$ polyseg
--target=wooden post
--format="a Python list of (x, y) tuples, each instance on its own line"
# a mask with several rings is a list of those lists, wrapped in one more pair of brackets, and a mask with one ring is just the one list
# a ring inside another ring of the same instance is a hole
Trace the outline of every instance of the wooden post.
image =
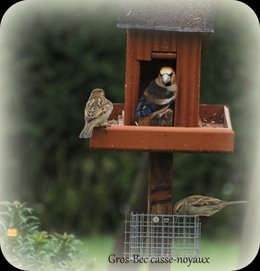
[[(172, 200), (172, 196), (173, 162), (173, 153), (153, 152), (149, 152), (149, 169), (148, 192), (148, 214), (173, 214)], [(170, 270), (170, 264), (155, 264), (149, 263), (149, 271), (153, 271), (157, 270), (168, 271)]]
[(173, 153), (153, 152), (149, 152), (149, 172), (148, 195), (148, 214), (172, 214), (173, 209), (172, 206), (172, 180), (173, 176), (172, 172), (173, 166)]

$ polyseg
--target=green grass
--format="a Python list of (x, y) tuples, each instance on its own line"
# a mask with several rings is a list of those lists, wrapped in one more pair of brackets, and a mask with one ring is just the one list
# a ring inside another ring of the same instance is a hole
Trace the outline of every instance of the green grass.
[(82, 243), (79, 247), (80, 253), (80, 257), (83, 263), (85, 261), (93, 264), (95, 270), (101, 271), (106, 270), (106, 267), (108, 263), (108, 259), (109, 254), (111, 254), (114, 245), (115, 237), (111, 235), (96, 235), (81, 239)]
[(185, 270), (194, 271), (223, 271), (230, 271), (235, 269), (238, 257), (239, 249), (239, 244), (236, 242), (228, 240), (202, 240), (201, 242), (200, 257), (209, 257), (209, 263), (191, 263), (189, 267), (187, 262), (186, 264), (183, 263), (174, 263), (172, 270), (185, 271)]
[[(200, 257), (209, 257), (209, 263), (191, 263), (189, 267), (187, 263), (176, 263), (176, 262), (172, 264), (172, 270), (176, 271), (187, 271), (185, 270), (194, 271), (226, 271), (235, 270), (237, 260), (239, 251), (239, 245), (237, 242), (228, 240), (202, 240), (201, 243)], [(111, 235), (97, 235), (95, 236), (89, 237), (82, 240), (82, 245), (80, 246), (81, 252), (81, 258), (83, 262), (85, 260), (93, 263), (95, 267), (95, 270), (102, 271), (107, 269), (108, 264), (108, 256), (112, 253), (115, 237)], [(147, 270), (147, 264), (137, 265), (137, 263), (134, 267), (133, 271), (143, 271)], [(122, 271), (126, 265), (127, 264), (122, 264)]]

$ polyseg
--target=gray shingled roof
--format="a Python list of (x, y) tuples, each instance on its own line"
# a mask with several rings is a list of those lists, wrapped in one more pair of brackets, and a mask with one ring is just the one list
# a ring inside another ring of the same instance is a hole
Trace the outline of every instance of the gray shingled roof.
[(118, 28), (133, 29), (160, 30), (182, 32), (204, 32), (209, 33), (214, 32), (215, 6), (216, 6), (215, 0), (119, 0), (118, 7), (118, 20), (117, 24)]

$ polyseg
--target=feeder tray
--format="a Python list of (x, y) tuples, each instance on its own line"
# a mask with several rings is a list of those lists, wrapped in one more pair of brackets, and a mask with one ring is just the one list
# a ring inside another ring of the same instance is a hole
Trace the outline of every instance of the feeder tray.
[[(90, 140), (90, 149), (119, 150), (152, 151), (163, 151), (169, 152), (173, 151), (188, 152), (232, 152), (234, 147), (234, 132), (231, 125), (229, 107), (224, 105), (199, 105), (199, 117), (197, 127), (172, 127), (146, 126), (126, 125), (114, 125), (104, 128), (95, 128), (91, 139)], [(114, 109), (109, 119), (114, 119), (121, 114), (125, 104), (114, 104)]]
[(201, 224), (198, 217), (189, 215), (184, 215), (142, 214), (136, 214), (132, 213), (125, 219), (125, 231), (124, 252), (124, 256), (132, 260), (135, 254), (141, 257), (153, 258), (152, 257), (160, 258), (165, 257), (199, 257), (200, 242), (201, 228)]

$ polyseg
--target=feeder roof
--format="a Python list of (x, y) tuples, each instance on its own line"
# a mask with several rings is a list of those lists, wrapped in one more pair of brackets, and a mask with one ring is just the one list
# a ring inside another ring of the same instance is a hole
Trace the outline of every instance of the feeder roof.
[(210, 33), (214, 32), (214, 22), (216, 5), (215, 0), (140, 0), (119, 0), (118, 9), (118, 20), (117, 25), (119, 28), (132, 29), (157, 30), (180, 32), (195, 32)]

